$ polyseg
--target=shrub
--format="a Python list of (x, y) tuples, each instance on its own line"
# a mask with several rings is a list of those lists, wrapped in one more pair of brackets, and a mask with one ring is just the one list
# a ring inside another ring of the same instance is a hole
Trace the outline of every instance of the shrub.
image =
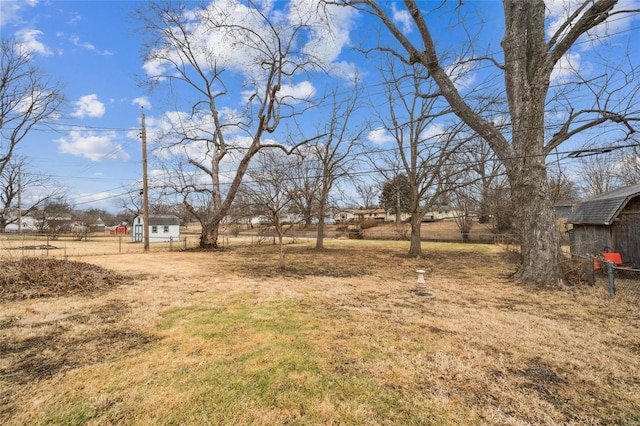
[(380, 223), (376, 220), (372, 219), (364, 219), (360, 224), (361, 229), (367, 229), (377, 227), (379, 224)]

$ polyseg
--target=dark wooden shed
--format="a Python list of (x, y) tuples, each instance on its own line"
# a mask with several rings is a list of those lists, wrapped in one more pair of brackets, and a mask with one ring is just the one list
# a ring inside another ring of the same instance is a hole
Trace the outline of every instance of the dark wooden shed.
[(573, 255), (584, 255), (602, 252), (608, 250), (620, 253), (623, 261), (636, 266), (640, 266), (640, 185), (633, 185), (614, 190), (580, 203), (567, 219), (567, 223), (572, 224), (574, 229), (570, 231), (571, 251)]

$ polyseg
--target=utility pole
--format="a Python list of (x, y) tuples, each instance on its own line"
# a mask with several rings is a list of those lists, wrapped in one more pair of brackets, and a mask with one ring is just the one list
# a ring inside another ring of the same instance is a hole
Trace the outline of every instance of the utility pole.
[(143, 111), (142, 113), (141, 120), (142, 130), (141, 128), (142, 150), (142, 157), (143, 199), (143, 220), (144, 224), (143, 229), (144, 251), (149, 252), (149, 216), (148, 193), (147, 161), (146, 131), (145, 122), (145, 116)]

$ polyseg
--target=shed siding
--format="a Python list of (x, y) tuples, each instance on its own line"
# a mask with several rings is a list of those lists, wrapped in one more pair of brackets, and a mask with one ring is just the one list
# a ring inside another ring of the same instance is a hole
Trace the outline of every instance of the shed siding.
[[(180, 238), (180, 232), (179, 219), (174, 216), (151, 215), (149, 218), (150, 223), (148, 227), (149, 237), (149, 243), (161, 242), (178, 241)], [(132, 237), (132, 242), (143, 242), (143, 230), (144, 226), (143, 221), (143, 217), (140, 215), (134, 219)]]
[(605, 247), (611, 247), (612, 245), (610, 229), (608, 226), (600, 225), (574, 225), (572, 253), (579, 256), (588, 255), (596, 253), (601, 253)]
[(615, 251), (620, 252), (624, 262), (633, 264), (640, 267), (640, 198), (635, 198), (630, 201), (625, 208), (619, 215), (617, 219), (612, 226), (613, 239), (613, 243), (612, 247), (615, 247)]

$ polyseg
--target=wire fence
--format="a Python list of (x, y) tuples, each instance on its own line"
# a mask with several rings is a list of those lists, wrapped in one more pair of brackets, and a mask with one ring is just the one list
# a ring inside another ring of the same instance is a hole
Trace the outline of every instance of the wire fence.
[[(0, 258), (39, 257), (77, 257), (119, 254), (135, 254), (144, 252), (144, 243), (134, 242), (131, 234), (115, 235), (97, 233), (81, 236), (70, 234), (54, 235), (29, 233), (31, 234), (0, 234)], [(588, 269), (583, 272), (592, 277), (589, 281), (605, 288), (611, 297), (640, 306), (640, 269), (616, 265), (599, 256), (589, 256), (580, 260)], [(198, 247), (200, 242), (199, 234), (181, 234), (180, 238), (162, 239), (150, 236), (149, 251), (153, 252), (189, 250)], [(270, 240), (274, 237), (267, 232), (259, 235), (239, 236), (221, 235), (219, 243), (223, 247), (232, 244), (249, 244), (256, 245), (266, 238)], [(314, 231), (286, 233), (288, 238), (315, 238)], [(449, 235), (442, 234), (435, 239), (442, 241), (456, 241)], [(340, 233), (328, 232), (325, 236), (329, 238), (340, 238)], [(594, 265), (599, 264), (603, 266), (595, 270)]]
[[(459, 232), (453, 232), (449, 230), (425, 231), (421, 232), (421, 241), (432, 242), (473, 243), (489, 244), (512, 245), (517, 244), (517, 238), (512, 234), (503, 234), (480, 232), (474, 232), (464, 235)], [(344, 238), (374, 240), (392, 240), (409, 241), (411, 236), (409, 225), (396, 228), (380, 227), (365, 229), (351, 229), (346, 227), (343, 229), (337, 229), (334, 227), (326, 229), (324, 233), (324, 238)], [(292, 228), (286, 230), (285, 235), (294, 238), (316, 239), (318, 231), (309, 229), (296, 229)], [(275, 236), (275, 231), (271, 228), (265, 228), (259, 235), (271, 236)]]
[[(137, 253), (144, 253), (144, 244), (140, 242), (134, 242), (131, 234), (120, 235), (113, 235), (98, 233), (87, 234), (81, 237), (73, 233), (56, 235), (46, 234), (29, 233), (27, 234), (6, 234), (0, 235), (0, 257), (6, 258), (17, 257), (78, 257), (83, 256)], [(198, 246), (199, 238), (194, 235), (181, 235), (180, 237), (166, 238), (156, 238), (150, 236), (149, 251), (173, 251), (184, 250)]]
[(573, 261), (578, 261), (581, 265), (582, 277), (586, 282), (596, 285), (605, 289), (611, 298), (627, 302), (640, 307), (640, 269), (616, 263), (605, 258), (601, 255), (585, 255), (587, 256), (573, 257)]
[(609, 262), (607, 262), (606, 281), (610, 296), (623, 300), (636, 305), (640, 305), (640, 269), (616, 266)]

